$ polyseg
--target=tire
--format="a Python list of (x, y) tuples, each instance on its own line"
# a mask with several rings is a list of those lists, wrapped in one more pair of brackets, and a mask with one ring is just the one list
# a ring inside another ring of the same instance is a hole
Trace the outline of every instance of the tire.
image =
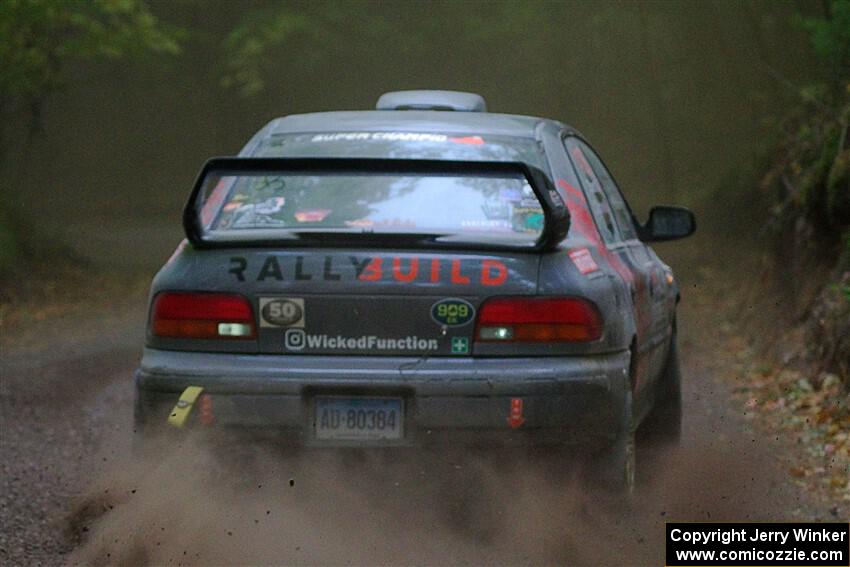
[(658, 384), (653, 408), (641, 425), (640, 430), (641, 441), (645, 441), (654, 446), (677, 446), (681, 438), (683, 411), (680, 362), (675, 331), (671, 339), (664, 370)]
[(631, 391), (627, 391), (625, 395), (619, 431), (612, 444), (604, 451), (595, 454), (591, 456), (585, 470), (586, 479), (589, 483), (616, 495), (629, 498), (633, 495), (635, 488), (636, 451), (635, 424), (633, 415)]

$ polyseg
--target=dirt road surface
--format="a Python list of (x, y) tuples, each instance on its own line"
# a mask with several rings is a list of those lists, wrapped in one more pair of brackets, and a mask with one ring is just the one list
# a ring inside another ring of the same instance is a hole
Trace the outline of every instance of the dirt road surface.
[(227, 465), (193, 439), (142, 463), (131, 458), (132, 373), (139, 359), (144, 331), (144, 283), (116, 294), (108, 304), (94, 296), (83, 307), (30, 320), (20, 317), (3, 325), (0, 367), (0, 564), (9, 565), (80, 563), (119, 564), (395, 563), (440, 564), (664, 564), (664, 522), (673, 521), (835, 520), (830, 504), (807, 496), (787, 473), (795, 451), (782, 440), (756, 433), (731, 395), (734, 383), (710, 302), (687, 301), (701, 293), (699, 283), (688, 282), (680, 325), (686, 390), (686, 421), (681, 449), (666, 454), (639, 451), (639, 493), (630, 510), (579, 487), (569, 468), (540, 464), (524, 452), (500, 454), (497, 460), (445, 454), (424, 464), (418, 457), (349, 459), (324, 455), (301, 460), (263, 448), (247, 448)]

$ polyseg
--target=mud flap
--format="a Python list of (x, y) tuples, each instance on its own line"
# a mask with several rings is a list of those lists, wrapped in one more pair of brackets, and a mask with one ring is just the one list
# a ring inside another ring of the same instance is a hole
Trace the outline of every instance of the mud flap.
[(678, 446), (681, 436), (683, 415), (682, 380), (676, 333), (673, 332), (664, 370), (656, 387), (656, 394), (654, 406), (641, 425), (639, 431), (640, 441), (648, 446), (659, 447), (673, 447)]
[(635, 435), (636, 429), (634, 419), (632, 393), (628, 383), (624, 381), (622, 385), (624, 391), (620, 416), (617, 427), (616, 435), (612, 444), (604, 449), (591, 452), (584, 464), (584, 472), (585, 481), (588, 485), (602, 489), (627, 501), (632, 497), (635, 487), (635, 476), (636, 452)]
[(203, 387), (195, 386), (189, 386), (183, 392), (169, 415), (168, 420), (169, 425), (179, 428), (184, 427), (190, 415), (196, 401), (203, 391)]

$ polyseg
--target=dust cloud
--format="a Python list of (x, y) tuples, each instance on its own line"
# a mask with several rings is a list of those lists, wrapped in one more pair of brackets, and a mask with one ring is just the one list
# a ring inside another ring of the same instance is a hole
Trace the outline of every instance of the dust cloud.
[(523, 450), (473, 451), (303, 451), (295, 455), (266, 444), (226, 446), (195, 435), (142, 457), (131, 458), (98, 477), (69, 520), (67, 529), (81, 544), (69, 558), (69, 564), (120, 565), (305, 564), (331, 565), (358, 564), (663, 564), (664, 521), (744, 519), (762, 516), (771, 489), (747, 472), (752, 465), (738, 450), (722, 450), (699, 444), (671, 452), (643, 450), (639, 494), (630, 502), (584, 488), (569, 456)]

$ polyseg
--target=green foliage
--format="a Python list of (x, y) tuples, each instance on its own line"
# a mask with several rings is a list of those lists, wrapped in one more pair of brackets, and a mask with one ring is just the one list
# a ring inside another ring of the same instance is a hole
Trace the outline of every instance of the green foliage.
[(828, 5), (828, 15), (820, 18), (812, 17), (797, 19), (809, 36), (813, 51), (825, 66), (826, 82), (816, 82), (802, 87), (799, 92), (803, 104), (792, 109), (783, 119), (774, 161), (761, 184), (773, 194), (776, 205), (773, 209), (778, 219), (775, 226), (788, 227), (801, 214), (812, 228), (830, 244), (839, 244), (841, 235), (850, 225), (850, 135), (847, 128), (850, 123), (850, 0), (832, 0)]
[(802, 26), (808, 31), (814, 52), (828, 67), (834, 77), (850, 77), (850, 0), (832, 0), (829, 4), (829, 16), (822, 18), (811, 17), (802, 19)]
[(304, 14), (293, 11), (286, 7), (281, 6), (271, 12), (263, 11), (249, 12), (243, 21), (228, 34), (224, 42), (224, 47), (228, 55), (226, 59), (227, 72), (222, 79), (222, 86), (238, 88), (243, 96), (251, 96), (260, 92), (264, 86), (264, 74), (267, 67), (271, 66), (271, 57), (267, 54), (271, 48), (280, 45), (300, 33), (316, 33), (315, 24)]
[[(773, 161), (762, 181), (762, 187), (767, 190), (776, 204), (774, 208), (775, 214), (792, 218), (802, 214), (817, 232), (834, 243), (850, 223), (850, 146), (845, 115), (850, 108), (848, 99), (838, 117), (831, 112), (803, 108), (789, 115), (783, 122), (783, 133), (776, 148)], [(787, 222), (780, 222), (778, 226), (787, 226)]]
[[(161, 24), (142, 0), (0, 0), (0, 116), (0, 165), (4, 165), (10, 151), (10, 142), (19, 143), (20, 138), (6, 135), (7, 124), (20, 113), (35, 131), (40, 129), (40, 111), (46, 97), (64, 85), (67, 64), (73, 60), (139, 58), (151, 54), (173, 55), (180, 51), (180, 32)], [(21, 228), (19, 214), (5, 198), (0, 198), (0, 276), (5, 276), (16, 262), (31, 252), (33, 236)]]
[[(427, 38), (434, 35), (436, 19), (424, 12), (417, 18), (415, 27), (407, 27), (398, 19), (374, 12), (374, 3), (359, 0), (344, 2), (316, 1), (308, 5), (292, 6), (276, 3), (267, 7), (246, 12), (242, 19), (227, 35), (223, 44), (222, 56), (226, 70), (221, 82), (223, 86), (237, 89), (244, 96), (258, 95), (265, 87), (266, 77), (275, 72), (279, 58), (287, 56), (300, 39), (309, 42), (309, 49), (295, 49), (305, 65), (321, 65), (322, 59), (333, 57), (337, 50), (355, 51), (388, 45), (397, 50), (421, 55), (428, 48)], [(411, 4), (405, 7), (411, 14), (423, 10), (421, 5)], [(341, 38), (346, 38), (343, 48)]]
[[(413, 64), (433, 58), (448, 39), (459, 53), (473, 54), (508, 43), (559, 41), (560, 36), (553, 37), (555, 16), (565, 16), (567, 7), (556, 3), (527, 0), (523, 2), (501, 1), (464, 3), (463, 10), (454, 10), (451, 4), (433, 2), (388, 4), (383, 10), (376, 10), (375, 1), (351, 0), (344, 2), (317, 0), (311, 3), (292, 6), (280, 2), (245, 12), (242, 19), (227, 35), (223, 45), (222, 56), (226, 70), (222, 82), (223, 86), (237, 89), (244, 97), (259, 94), (265, 87), (267, 77), (280, 66), (275, 63), (295, 51), (305, 65), (319, 65), (343, 51), (357, 53), (367, 61), (386, 49), (396, 52)], [(299, 40), (309, 42), (309, 50), (298, 44)], [(600, 8), (599, 13), (608, 13)]]
[(10, 268), (16, 259), (19, 253), (19, 245), (14, 228), (9, 217), (2, 208), (2, 202), (0, 202), (0, 277), (2, 277)]
[(152, 53), (175, 54), (179, 52), (179, 33), (161, 25), (141, 0), (97, 0), (79, 1), (57, 0), (4, 0), (0, 6), (0, 70), (0, 100), (5, 103), (16, 100), (37, 103), (62, 84), (65, 65), (70, 59), (101, 58), (116, 59), (128, 56), (140, 56)]

